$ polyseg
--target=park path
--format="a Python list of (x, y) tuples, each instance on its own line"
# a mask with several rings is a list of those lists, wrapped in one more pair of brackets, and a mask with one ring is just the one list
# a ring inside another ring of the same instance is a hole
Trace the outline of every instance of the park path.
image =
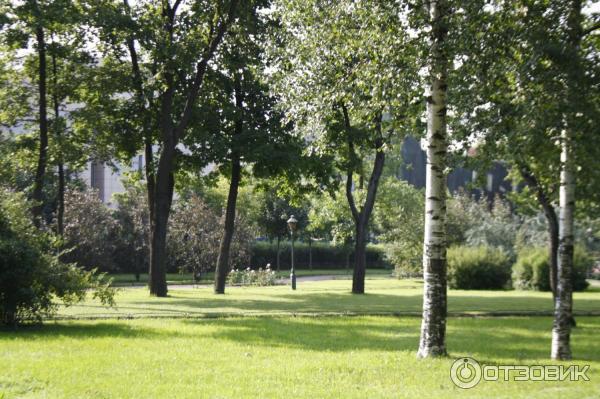
[[(297, 282), (323, 281), (332, 280), (338, 280), (349, 279), (352, 277), (349, 273), (348, 275), (324, 275), (302, 276), (297, 276)], [(168, 287), (169, 290), (187, 290), (197, 288), (205, 288), (213, 285), (211, 283), (200, 283), (198, 284), (169, 284)], [(148, 285), (140, 283), (141, 284), (136, 283), (135, 285), (119, 285), (118, 288), (146, 288)], [(290, 278), (280, 278), (276, 280), (276, 285), (285, 285), (290, 284)], [(233, 288), (237, 288), (240, 286), (227, 286)]]
[[(347, 279), (351, 278), (351, 275), (316, 275), (312, 276), (297, 276), (297, 282), (324, 281), (342, 279)], [(200, 284), (193, 284), (169, 285), (169, 290), (186, 290), (195, 288), (200, 287), (207, 287), (213, 285), (210, 283), (204, 283)], [(286, 285), (290, 284), (290, 278), (280, 278), (276, 280), (276, 285)], [(227, 286), (230, 288), (238, 288), (242, 286)]]

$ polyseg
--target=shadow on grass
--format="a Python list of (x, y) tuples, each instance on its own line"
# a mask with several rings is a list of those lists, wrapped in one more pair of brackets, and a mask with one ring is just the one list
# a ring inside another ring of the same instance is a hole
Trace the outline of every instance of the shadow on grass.
[(21, 325), (17, 329), (0, 327), (0, 344), (4, 341), (15, 339), (41, 340), (54, 339), (66, 337), (77, 340), (82, 339), (107, 338), (154, 338), (170, 336), (170, 332), (161, 332), (160, 330), (136, 327), (123, 322), (116, 322), (86, 323), (81, 323), (77, 322), (67, 324), (47, 322), (43, 324)]
[[(335, 312), (342, 313), (377, 314), (381, 313), (400, 314), (420, 314), (422, 307), (422, 294), (405, 295), (370, 293), (362, 295), (353, 295), (349, 293), (318, 293), (304, 292), (292, 294), (265, 294), (263, 298), (257, 294), (258, 299), (240, 298), (233, 295), (196, 298), (178, 297), (176, 293), (165, 302), (161, 303), (154, 298), (131, 301), (117, 308), (126, 311), (147, 311), (169, 314), (176, 313), (180, 314), (231, 313), (251, 314), (262, 313), (328, 313)], [(517, 296), (495, 296), (471, 294), (467, 295), (450, 295), (448, 301), (450, 314), (472, 312), (505, 314), (516, 313), (527, 313), (552, 315), (553, 304), (549, 293), (547, 297)], [(579, 312), (600, 312), (600, 297), (596, 299), (583, 298), (575, 300), (575, 315)]]
[[(179, 346), (182, 338), (192, 343), (211, 341), (214, 346), (224, 341), (234, 342), (245, 347), (287, 348), (323, 352), (346, 352), (365, 350), (394, 353), (400, 351), (415, 353), (418, 346), (421, 320), (415, 317), (328, 317), (318, 318), (296, 317), (190, 319), (161, 321), (157, 320), (140, 322), (120, 321), (50, 323), (40, 326), (22, 328), (18, 331), (0, 330), (0, 344), (14, 339), (27, 340), (45, 340), (66, 339), (76, 341), (104, 338), (134, 340), (159, 340), (164, 343), (175, 338)], [(452, 318), (448, 319), (447, 346), (452, 357), (469, 355), (484, 363), (500, 363), (512, 360), (546, 362), (549, 358), (552, 319), (548, 317), (508, 317), (504, 318)], [(572, 335), (573, 354), (576, 360), (600, 362), (600, 341), (597, 336), (600, 331), (600, 317), (580, 317)]]
[[(338, 317), (322, 319), (292, 318), (259, 318), (203, 320), (187, 320), (183, 322), (195, 325), (202, 325), (206, 323), (220, 328), (211, 336), (218, 340), (228, 340), (251, 346), (283, 347), (319, 351), (342, 351), (363, 350), (388, 351), (405, 351), (416, 352), (419, 340), (420, 320), (416, 318), (377, 318), (377, 317), (353, 319)], [(451, 355), (462, 356), (467, 354), (487, 363), (492, 363), (498, 359), (535, 360), (548, 360), (550, 349), (550, 335), (552, 319), (544, 317), (528, 318), (457, 318), (449, 320), (448, 331), (448, 349)], [(583, 317), (579, 319), (580, 326), (573, 331), (573, 347), (574, 355), (577, 360), (600, 361), (600, 342), (596, 339), (600, 326), (600, 317)]]

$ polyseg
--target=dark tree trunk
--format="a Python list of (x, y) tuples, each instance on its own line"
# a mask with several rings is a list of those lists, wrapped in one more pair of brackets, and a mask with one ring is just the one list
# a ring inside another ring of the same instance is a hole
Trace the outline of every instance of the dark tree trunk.
[(241, 178), (241, 172), (240, 155), (236, 148), (238, 144), (235, 139), (243, 133), (243, 96), (241, 76), (237, 73), (234, 79), (235, 106), (238, 113), (235, 123), (234, 132), (234, 136), (232, 139), (231, 178), (226, 210), (225, 219), (224, 234), (221, 241), (219, 254), (215, 271), (214, 293), (219, 294), (224, 294), (227, 274), (229, 270), (229, 264), (230, 246), (234, 233), (235, 225), (236, 205), (239, 185)]
[(224, 234), (221, 241), (219, 254), (216, 267), (215, 274), (214, 292), (217, 294), (224, 294), (225, 290), (225, 284), (229, 267), (229, 258), (231, 242), (234, 234), (236, 207), (236, 203), (240, 178), (240, 173), (241, 169), (239, 156), (235, 153), (232, 158), (232, 167), (230, 187), (229, 189), (225, 219)]
[(157, 171), (154, 198), (154, 208), (151, 226), (151, 235), (150, 278), (150, 294), (155, 296), (162, 297), (167, 296), (166, 271), (166, 241), (168, 226), (168, 221), (171, 209), (174, 183), (173, 168), (174, 148), (171, 150), (164, 148), (161, 154)]
[(520, 174), (528, 185), (535, 190), (537, 199), (543, 210), (546, 219), (549, 236), (549, 244), (548, 248), (549, 252), (549, 265), (550, 269), (549, 278), (549, 282), (552, 292), (554, 301), (556, 298), (558, 252), (559, 242), (559, 231), (558, 218), (555, 210), (546, 194), (535, 176), (527, 166), (521, 164), (520, 169)]
[(277, 245), (276, 262), (276, 268), (279, 273), (280, 269), (280, 236), (278, 236), (277, 239)]
[(345, 264), (346, 274), (348, 274), (350, 266), (350, 259), (352, 251), (350, 246), (346, 245), (346, 251)]
[[(375, 203), (376, 195), (385, 160), (385, 154), (383, 150), (383, 141), (381, 129), (381, 115), (378, 115), (376, 122), (376, 129), (377, 137), (375, 141), (375, 149), (376, 153), (372, 172), (367, 187), (367, 195), (364, 203), (360, 211), (356, 206), (353, 194), (353, 165), (350, 166), (347, 172), (346, 189), (346, 195), (351, 211), (354, 220), (356, 232), (355, 237), (355, 259), (353, 276), (352, 293), (357, 294), (364, 294), (366, 266), (366, 245), (368, 237), (368, 227), (371, 214)], [(342, 104), (342, 109), (345, 127), (348, 135), (348, 148), (351, 160), (356, 160), (356, 155), (353, 142), (350, 134), (351, 126), (347, 108)]]
[(64, 232), (64, 207), (65, 185), (65, 177), (62, 146), (62, 129), (61, 131), (62, 126), (59, 125), (60, 111), (60, 99), (58, 93), (58, 84), (56, 56), (53, 52), (51, 58), (52, 62), (53, 82), (53, 96), (52, 94), (54, 113), (54, 119), (53, 124), (54, 132), (57, 138), (58, 145), (57, 148), (58, 154), (57, 158), (58, 178), (57, 201), (57, 232), (61, 237)]
[(352, 293), (359, 294), (363, 294), (365, 290), (366, 259), (366, 248), (367, 240), (366, 238), (367, 230), (366, 226), (361, 226), (360, 224), (356, 226), (356, 235), (354, 255), (354, 265), (353, 276)]
[(43, 190), (47, 161), (48, 139), (47, 99), (47, 85), (46, 48), (44, 30), (41, 25), (36, 28), (36, 36), (39, 65), (38, 71), (39, 107), (39, 152), (32, 196), (34, 203), (32, 210), (35, 225), (40, 228), (43, 209)]
[(308, 239), (309, 253), (309, 268), (311, 271), (313, 267), (312, 262), (312, 239), (309, 235)]

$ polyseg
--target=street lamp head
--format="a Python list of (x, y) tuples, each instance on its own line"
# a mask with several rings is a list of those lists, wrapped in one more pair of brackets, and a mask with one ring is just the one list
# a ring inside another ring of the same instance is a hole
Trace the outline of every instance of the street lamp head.
[(296, 229), (298, 221), (297, 220), (294, 216), (293, 214), (287, 221), (288, 226), (291, 232), (294, 232)]

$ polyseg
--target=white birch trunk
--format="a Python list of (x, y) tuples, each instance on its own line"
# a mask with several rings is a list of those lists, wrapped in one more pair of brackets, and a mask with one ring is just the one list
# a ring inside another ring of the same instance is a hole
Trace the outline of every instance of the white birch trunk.
[(425, 225), (423, 265), (424, 281), (422, 327), (419, 348), (417, 356), (420, 358), (442, 356), (446, 355), (445, 339), (447, 306), (446, 257), (446, 178), (445, 174), (447, 145), (446, 132), (446, 100), (448, 56), (443, 47), (447, 32), (445, 19), (448, 9), (446, 0), (437, 0), (429, 3), (429, 13), (431, 20), (431, 39), (430, 72), (431, 86), (428, 101), (426, 188)]
[(560, 207), (559, 222), (559, 251), (557, 272), (558, 276), (557, 293), (555, 304), (555, 315), (552, 333), (551, 358), (558, 360), (566, 360), (571, 359), (570, 337), (572, 314), (572, 278), (574, 243), (573, 227), (574, 223), (575, 191), (575, 178), (573, 167), (572, 141), (568, 130), (563, 130), (561, 137), (561, 165), (559, 203)]
[[(565, 128), (561, 133), (561, 154), (559, 204), (559, 243), (557, 269), (557, 291), (555, 301), (555, 312), (552, 333), (551, 358), (557, 360), (569, 360), (572, 356), (570, 344), (570, 336), (573, 319), (572, 315), (573, 295), (573, 285), (572, 281), (573, 271), (574, 237), (575, 185), (575, 157), (573, 149), (574, 142), (573, 129), (578, 126), (577, 117), (572, 110), (565, 115)], [(571, 0), (569, 13), (567, 21), (568, 27), (568, 38), (569, 49), (572, 53), (572, 61), (567, 71), (566, 96), (571, 106), (575, 108), (580, 92), (578, 86), (581, 70), (581, 66), (578, 59), (582, 35), (582, 0)]]

